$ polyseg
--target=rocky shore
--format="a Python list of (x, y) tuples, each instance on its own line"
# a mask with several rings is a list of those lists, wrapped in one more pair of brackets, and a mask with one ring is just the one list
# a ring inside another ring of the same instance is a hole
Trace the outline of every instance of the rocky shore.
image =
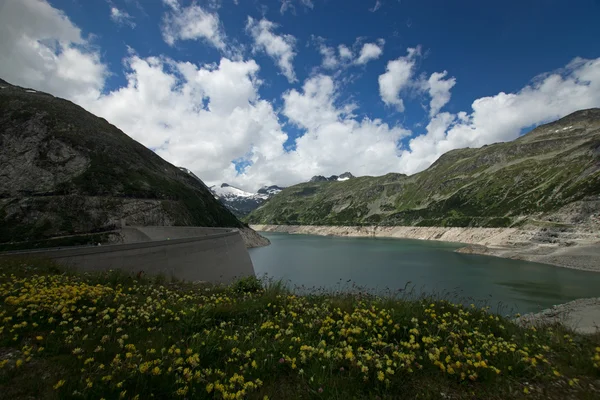
[(269, 245), (270, 241), (266, 238), (259, 234), (259, 233), (252, 229), (244, 228), (239, 230), (245, 244), (246, 248), (250, 248), (261, 247)]
[(396, 238), (445, 241), (465, 244), (466, 246), (456, 251), (466, 253), (488, 255), (544, 263), (568, 268), (600, 272), (600, 229), (566, 227), (514, 228), (439, 227), (385, 226), (321, 226), (301, 225), (252, 225), (251, 228), (258, 231), (331, 236), (365, 237)]
[(540, 325), (560, 323), (580, 333), (591, 334), (598, 332), (600, 329), (600, 298), (588, 298), (584, 299), (579, 299), (547, 309), (537, 313), (527, 314), (522, 316), (515, 321), (523, 325)]

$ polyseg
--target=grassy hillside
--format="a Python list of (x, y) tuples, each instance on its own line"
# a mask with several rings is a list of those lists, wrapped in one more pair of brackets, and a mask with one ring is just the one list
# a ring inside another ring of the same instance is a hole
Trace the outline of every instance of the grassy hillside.
[(378, 177), (361, 177), (341, 182), (312, 182), (295, 185), (284, 190), (246, 218), (248, 222), (258, 224), (355, 225), (367, 224), (437, 226), (478, 226), (493, 227), (508, 226), (525, 217), (554, 212), (566, 205), (585, 199), (597, 199), (600, 194), (600, 108), (577, 112), (558, 121), (538, 127), (531, 132), (511, 142), (495, 144), (476, 149), (453, 150), (443, 155), (425, 171), (409, 176), (393, 173)]
[(326, 294), (320, 291), (304, 296), (294, 295), (276, 282), (262, 286), (249, 278), (228, 287), (195, 285), (107, 272), (95, 275), (82, 275), (63, 271), (60, 266), (41, 260), (0, 260), (0, 393), (6, 399), (168, 399), (172, 398), (217, 399), (374, 399), (488, 399), (527, 398), (550, 399), (597, 399), (600, 394), (600, 336), (577, 336), (561, 326), (521, 327), (483, 307), (456, 305), (440, 298), (376, 297), (356, 291)]
[(156, 225), (241, 226), (240, 222), (214, 198), (206, 186), (196, 178), (167, 162), (102, 118), (97, 117), (71, 102), (40, 92), (25, 89), (0, 81), (0, 152), (0, 242), (41, 240), (55, 236), (108, 231), (119, 225), (122, 219), (131, 224)]

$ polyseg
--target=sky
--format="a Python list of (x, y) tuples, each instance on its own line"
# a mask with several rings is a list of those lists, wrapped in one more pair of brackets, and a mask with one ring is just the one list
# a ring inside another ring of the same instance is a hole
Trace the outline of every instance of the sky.
[(407, 0), (49, 0), (0, 0), (0, 78), (14, 84), (43, 91), (72, 101), (108, 121), (173, 164), (190, 169), (209, 185), (225, 182), (252, 192), (265, 185), (290, 186), (316, 175), (338, 175), (349, 170), (354, 176), (381, 175), (391, 172), (413, 174), (425, 169), (448, 150), (513, 140), (531, 128), (585, 108), (600, 107), (600, 0), (457, 1)]

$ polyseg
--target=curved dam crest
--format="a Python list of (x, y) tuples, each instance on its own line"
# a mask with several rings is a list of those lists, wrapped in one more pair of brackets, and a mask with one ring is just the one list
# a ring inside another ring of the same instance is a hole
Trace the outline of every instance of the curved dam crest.
[(123, 243), (98, 246), (85, 246), (8, 252), (0, 253), (0, 257), (4, 256), (17, 257), (46, 257), (81, 271), (92, 272), (118, 269), (133, 273), (143, 272), (148, 275), (163, 275), (189, 281), (205, 281), (215, 283), (229, 283), (238, 278), (254, 275), (254, 268), (243, 239), (239, 230), (224, 228), (184, 227), (168, 227), (160, 226), (138, 227), (130, 226), (122, 228), (120, 233)]

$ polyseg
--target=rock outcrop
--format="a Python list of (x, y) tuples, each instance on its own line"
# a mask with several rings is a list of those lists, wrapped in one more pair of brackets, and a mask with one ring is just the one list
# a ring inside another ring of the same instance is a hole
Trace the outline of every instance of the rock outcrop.
[[(245, 228), (243, 224), (217, 200), (200, 179), (160, 158), (157, 154), (132, 139), (113, 125), (70, 102), (45, 93), (24, 89), (0, 80), (0, 243), (15, 242), (33, 242), (55, 237), (114, 231), (123, 225), (195, 226)], [(251, 243), (260, 243), (255, 237)]]

